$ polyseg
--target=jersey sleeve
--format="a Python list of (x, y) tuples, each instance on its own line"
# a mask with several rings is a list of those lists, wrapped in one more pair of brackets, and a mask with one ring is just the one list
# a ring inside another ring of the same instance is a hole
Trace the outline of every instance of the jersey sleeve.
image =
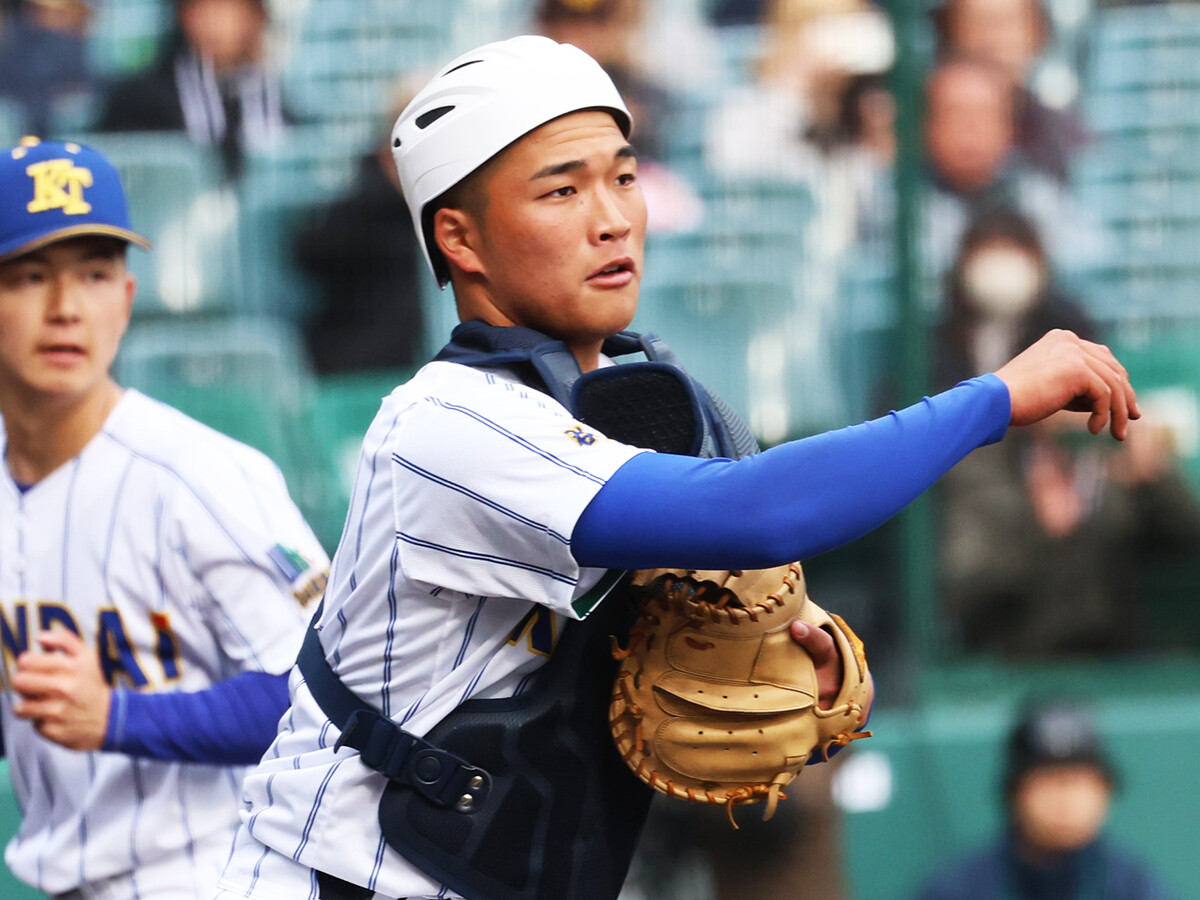
[(421, 397), (393, 439), (391, 460), (398, 560), (407, 578), (473, 595), (518, 598), (540, 603), (578, 617), (587, 611), (572, 605), (596, 580), (599, 572), (582, 570), (570, 551), (571, 534), (581, 513), (612, 473), (642, 450), (609, 439), (571, 417), (563, 407), (539, 392), (499, 379), (489, 379), (483, 387), (464, 396)]
[(253, 671), (282, 674), (294, 663), (308, 616), (307, 604), (323, 590), (328, 570), (328, 557), (289, 495), (282, 474), (270, 460), (247, 447), (230, 442), (212, 446), (200, 474), (195, 465), (182, 467), (168, 495), (166, 556), (171, 559), (176, 592), (198, 609), (234, 672)]

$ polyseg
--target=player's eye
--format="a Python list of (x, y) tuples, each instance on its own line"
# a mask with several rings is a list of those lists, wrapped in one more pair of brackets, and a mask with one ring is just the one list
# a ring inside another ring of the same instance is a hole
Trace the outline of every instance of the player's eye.
[(544, 195), (546, 197), (565, 197), (570, 196), (576, 193), (575, 187), (571, 185), (566, 185), (553, 190)]
[(111, 263), (107, 261), (97, 261), (84, 266), (82, 270), (82, 276), (84, 280), (90, 283), (101, 283), (111, 281), (115, 275), (116, 267)]
[(618, 185), (626, 186), (631, 185), (637, 181), (637, 174), (634, 172), (630, 172), (624, 173), (618, 176), (617, 181)]
[(3, 279), (4, 283), (11, 287), (16, 288), (34, 286), (44, 283), (46, 279), (44, 272), (38, 269), (30, 267), (31, 268), (18, 269), (6, 274)]

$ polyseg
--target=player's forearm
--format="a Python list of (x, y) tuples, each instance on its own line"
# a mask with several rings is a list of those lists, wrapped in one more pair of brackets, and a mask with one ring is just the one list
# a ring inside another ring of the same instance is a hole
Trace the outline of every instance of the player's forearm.
[(103, 749), (143, 758), (228, 765), (256, 764), (275, 736), (279, 719), (288, 706), (287, 676), (248, 671), (201, 691), (145, 694), (122, 690), (114, 691)]
[(572, 538), (572, 551), (581, 565), (611, 568), (763, 568), (813, 556), (860, 537), (892, 517), (974, 448), (1001, 439), (1010, 419), (1008, 390), (995, 376), (983, 376), (880, 419), (779, 446), (744, 460), (702, 460), (662, 454), (643, 453), (623, 465), (597, 494), (580, 518)]

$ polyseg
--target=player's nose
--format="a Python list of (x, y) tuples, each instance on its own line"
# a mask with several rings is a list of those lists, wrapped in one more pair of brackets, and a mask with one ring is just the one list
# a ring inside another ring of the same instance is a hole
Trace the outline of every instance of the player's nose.
[(83, 287), (78, 281), (62, 273), (49, 277), (46, 301), (46, 316), (49, 321), (59, 322), (78, 320), (82, 306), (82, 293)]
[(632, 229), (631, 221), (613, 190), (609, 188), (600, 188), (595, 193), (595, 200), (593, 204), (593, 239), (600, 242), (617, 240), (628, 236)]

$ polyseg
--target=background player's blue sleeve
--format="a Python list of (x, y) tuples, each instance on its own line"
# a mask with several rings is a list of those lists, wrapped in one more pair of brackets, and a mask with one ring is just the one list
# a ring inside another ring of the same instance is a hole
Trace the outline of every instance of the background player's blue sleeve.
[(877, 420), (780, 445), (758, 455), (735, 461), (650, 453), (639, 454), (619, 468), (583, 511), (572, 536), (572, 551), (579, 564), (590, 567), (735, 569), (764, 568), (814, 556), (864, 535), (898, 512), (973, 449), (1002, 439), (1012, 416), (1007, 386), (994, 375), (985, 375)]
[(245, 672), (197, 692), (141, 693), (118, 689), (113, 692), (103, 749), (146, 758), (228, 765), (244, 765), (257, 763), (276, 735), (278, 721), (289, 705), (287, 674), (275, 675), (259, 672)]

